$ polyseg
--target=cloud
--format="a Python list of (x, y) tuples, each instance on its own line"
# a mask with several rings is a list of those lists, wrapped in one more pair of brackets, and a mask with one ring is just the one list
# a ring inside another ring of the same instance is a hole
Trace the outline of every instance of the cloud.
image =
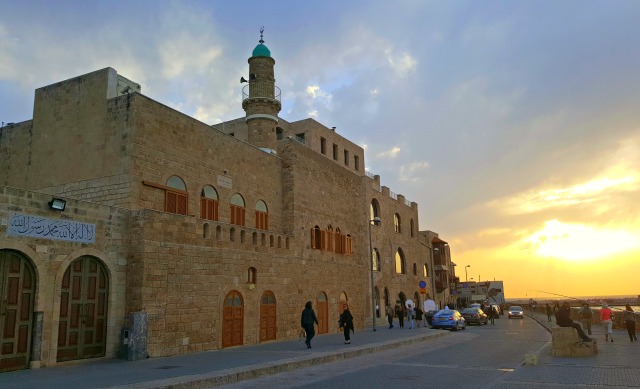
[(401, 150), (399, 147), (393, 146), (390, 150), (379, 153), (377, 155), (378, 158), (391, 159), (392, 159), (396, 158)]
[(399, 181), (410, 181), (414, 182), (419, 180), (419, 177), (415, 176), (419, 173), (429, 168), (429, 163), (425, 161), (421, 162), (416, 162), (405, 165), (400, 166), (399, 171)]
[(387, 62), (396, 75), (401, 78), (405, 78), (415, 73), (417, 66), (417, 60), (407, 53), (403, 53), (399, 55), (394, 55), (393, 50), (389, 48), (383, 51), (387, 61)]

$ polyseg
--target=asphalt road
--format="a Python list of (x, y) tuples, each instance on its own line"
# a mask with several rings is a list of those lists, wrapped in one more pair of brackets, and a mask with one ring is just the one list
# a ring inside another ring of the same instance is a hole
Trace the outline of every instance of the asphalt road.
[[(550, 339), (550, 334), (538, 324), (529, 318), (521, 319), (509, 319), (502, 317), (495, 321), (496, 325), (471, 326), (466, 329), (435, 340), (332, 363), (325, 364), (230, 385), (224, 388), (293, 388), (297, 387), (312, 388), (430, 388), (529, 388), (530, 382), (517, 380), (518, 370), (528, 368), (522, 364), (525, 354), (538, 352)], [(413, 331), (409, 329), (396, 328), (386, 331)], [(352, 342), (357, 344), (357, 333)]]

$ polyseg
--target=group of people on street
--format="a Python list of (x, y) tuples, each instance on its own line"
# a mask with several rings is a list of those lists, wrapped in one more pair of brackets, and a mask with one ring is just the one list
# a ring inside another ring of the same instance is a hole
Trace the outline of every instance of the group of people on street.
[[(547, 303), (545, 309), (549, 322), (553, 313), (555, 313), (557, 326), (575, 328), (581, 339), (585, 342), (593, 341), (588, 335), (592, 335), (592, 328), (593, 312), (587, 303), (583, 302), (578, 314), (582, 325), (573, 321), (570, 316), (570, 305), (565, 301), (561, 307), (557, 302), (553, 308)], [(389, 329), (393, 328), (393, 318), (398, 317), (400, 328), (404, 328), (404, 318), (407, 317), (411, 330), (415, 325), (419, 327), (425, 312), (419, 307), (409, 303), (404, 306), (398, 301), (394, 308), (388, 305), (385, 311), (389, 325)], [(315, 334), (315, 326), (319, 323), (312, 306), (312, 301), (307, 301), (301, 316), (301, 324), (306, 338), (305, 343), (308, 348), (312, 348), (311, 341)], [(344, 334), (345, 344), (351, 344), (351, 333), (354, 332), (353, 316), (350, 311), (347, 303), (343, 303), (343, 309), (339, 319), (339, 326)], [(605, 302), (600, 310), (600, 318), (605, 330), (605, 342), (613, 341), (613, 312)], [(636, 330), (636, 314), (628, 303), (623, 312), (623, 319), (631, 342), (637, 341)], [(489, 306), (486, 313), (492, 324), (499, 313)]]
[(421, 324), (427, 325), (423, 323), (424, 317), (424, 311), (420, 307), (409, 302), (404, 307), (399, 300), (394, 307), (387, 306), (385, 313), (389, 324), (389, 329), (394, 328), (393, 322), (394, 318), (398, 318), (400, 328), (404, 328), (405, 316), (409, 324), (409, 328), (420, 327)]
[[(583, 302), (578, 314), (580, 320), (582, 324), (576, 323), (570, 318), (570, 306), (568, 302), (564, 302), (557, 310), (553, 309), (547, 304), (545, 309), (549, 320), (553, 311), (555, 311), (556, 319), (556, 323), (561, 327), (574, 327), (584, 342), (589, 342), (592, 340), (585, 333), (584, 329), (587, 330), (588, 335), (592, 335), (592, 330), (593, 312), (588, 303)], [(613, 312), (607, 303), (603, 303), (600, 312), (600, 319), (605, 331), (605, 342), (614, 342), (613, 335), (613, 322), (614, 316)], [(631, 342), (637, 341), (636, 330), (636, 315), (630, 305), (626, 304), (623, 313), (623, 319)]]
[[(301, 327), (302, 327), (306, 338), (305, 341), (307, 348), (312, 348), (311, 343), (312, 338), (315, 336), (315, 325), (319, 324), (316, 314), (312, 307), (312, 302), (308, 301), (305, 305), (305, 307), (301, 315)], [(353, 316), (350, 311), (347, 303), (343, 303), (343, 309), (339, 319), (339, 328), (343, 330), (345, 340), (344, 344), (351, 344), (350, 334), (354, 331)]]

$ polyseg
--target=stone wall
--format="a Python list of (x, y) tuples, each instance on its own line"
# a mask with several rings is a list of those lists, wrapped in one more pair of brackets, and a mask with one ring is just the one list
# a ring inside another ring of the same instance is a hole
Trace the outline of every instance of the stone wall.
[[(32, 355), (32, 366), (46, 366), (56, 364), (56, 356), (60, 310), (60, 298), (61, 280), (68, 266), (77, 258), (87, 255), (97, 258), (105, 265), (109, 278), (107, 345), (106, 357), (111, 358), (115, 357), (119, 341), (119, 334), (125, 312), (126, 294), (127, 253), (129, 249), (128, 228), (128, 211), (111, 207), (67, 199), (66, 209), (62, 212), (50, 210), (48, 203), (52, 197), (44, 194), (4, 186), (0, 186), (0, 250), (12, 250), (22, 253), (31, 263), (35, 269), (37, 282), (34, 312), (42, 312), (42, 333), (37, 340), (41, 345), (40, 355)], [(8, 222), (14, 213), (38, 216), (52, 219), (69, 220), (96, 225), (96, 243), (78, 243), (66, 241), (7, 235)]]

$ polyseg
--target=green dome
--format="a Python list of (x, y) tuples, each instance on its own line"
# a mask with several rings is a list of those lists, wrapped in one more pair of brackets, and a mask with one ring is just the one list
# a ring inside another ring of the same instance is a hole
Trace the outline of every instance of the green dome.
[(255, 47), (252, 53), (252, 57), (271, 57), (271, 55), (270, 50), (263, 44), (261, 43)]

